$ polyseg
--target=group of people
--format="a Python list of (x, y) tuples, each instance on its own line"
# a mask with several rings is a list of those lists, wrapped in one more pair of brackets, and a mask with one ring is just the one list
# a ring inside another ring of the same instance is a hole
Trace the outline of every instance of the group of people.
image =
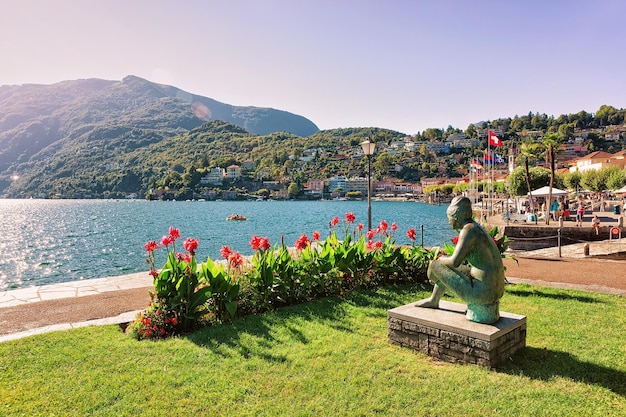
[[(571, 215), (575, 215), (576, 227), (583, 227), (583, 223), (586, 211), (585, 203), (581, 195), (578, 197), (575, 212), (574, 210), (570, 211), (570, 204), (566, 198), (560, 196), (552, 202), (547, 210), (546, 202), (541, 203), (540, 210), (534, 209), (526, 212), (527, 217), (526, 222), (537, 222), (535, 221), (545, 220), (544, 213), (550, 216), (552, 220), (557, 221), (560, 219), (569, 220)], [(596, 213), (591, 220), (591, 225), (597, 236), (600, 232), (601, 228), (601, 221)], [(622, 204), (626, 206), (626, 195)]]

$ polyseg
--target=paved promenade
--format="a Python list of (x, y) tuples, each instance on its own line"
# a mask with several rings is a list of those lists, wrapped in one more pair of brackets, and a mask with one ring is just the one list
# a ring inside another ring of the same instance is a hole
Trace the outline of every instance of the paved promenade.
[(138, 312), (147, 306), (149, 299), (149, 292), (152, 288), (152, 278), (146, 271), (127, 275), (68, 282), (6, 291), (0, 292), (0, 342), (52, 331), (95, 325), (126, 323), (133, 320)]

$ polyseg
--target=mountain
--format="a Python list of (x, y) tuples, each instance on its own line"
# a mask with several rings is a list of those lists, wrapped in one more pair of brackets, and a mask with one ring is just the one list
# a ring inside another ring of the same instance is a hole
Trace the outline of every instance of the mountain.
[[(50, 85), (27, 84), (16, 86), (0, 86), (0, 194), (7, 185), (11, 175), (32, 171), (35, 166), (42, 167), (61, 151), (71, 149), (78, 155), (99, 150), (104, 154), (108, 150), (122, 147), (136, 149), (158, 142), (166, 138), (188, 132), (211, 120), (221, 120), (237, 126), (252, 134), (264, 135), (276, 132), (288, 132), (301, 137), (307, 137), (319, 131), (316, 125), (306, 118), (284, 111), (268, 108), (233, 106), (205, 97), (192, 94), (172, 86), (157, 84), (135, 76), (127, 76), (121, 81), (94, 79), (66, 81)], [(46, 169), (64, 169), (64, 166), (48, 167)]]

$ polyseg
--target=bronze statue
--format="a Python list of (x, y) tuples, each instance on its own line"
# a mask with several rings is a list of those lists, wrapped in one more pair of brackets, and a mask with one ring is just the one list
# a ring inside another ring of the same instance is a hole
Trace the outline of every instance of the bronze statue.
[(415, 306), (429, 308), (438, 308), (440, 299), (445, 292), (452, 293), (468, 304), (466, 318), (471, 321), (490, 324), (499, 321), (499, 301), (504, 292), (504, 268), (500, 252), (492, 238), (472, 217), (472, 203), (467, 197), (455, 197), (447, 210), (447, 214), (450, 225), (460, 233), (454, 252), (451, 256), (441, 256), (431, 262), (428, 269), (427, 276), (434, 285), (431, 297), (419, 301)]

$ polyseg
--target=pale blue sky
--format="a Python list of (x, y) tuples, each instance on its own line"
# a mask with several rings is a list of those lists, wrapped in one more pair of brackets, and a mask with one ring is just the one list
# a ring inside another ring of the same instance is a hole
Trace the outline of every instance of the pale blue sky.
[(32, 83), (49, 84), (69, 79), (98, 78), (118, 81), (127, 75), (135, 75), (230, 104), (279, 108), (311, 119), (321, 129), (376, 126), (412, 134), (430, 127), (445, 128), (449, 125), (463, 129), (473, 122), (538, 112), (556, 116), (581, 111), (595, 112), (603, 104), (626, 108), (626, 2), (619, 0), (474, 1), (470, 0), (395, 1), (375, 0), (175, 0), (18, 0), (0, 4), (0, 85)]

